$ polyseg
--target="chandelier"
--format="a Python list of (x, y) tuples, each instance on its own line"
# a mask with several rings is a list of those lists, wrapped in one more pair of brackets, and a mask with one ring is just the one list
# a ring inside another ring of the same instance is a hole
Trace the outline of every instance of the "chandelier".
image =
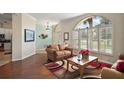
[(48, 21), (46, 25), (46, 30), (50, 30), (50, 26)]

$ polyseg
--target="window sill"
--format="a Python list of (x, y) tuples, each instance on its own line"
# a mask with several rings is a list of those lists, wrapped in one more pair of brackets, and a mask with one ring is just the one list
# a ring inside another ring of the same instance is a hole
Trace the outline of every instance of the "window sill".
[(101, 55), (113, 57), (113, 54), (106, 53), (94, 51), (90, 50), (91, 53), (93, 53)]
[[(90, 52), (95, 54), (107, 56), (112, 57), (114, 57), (114, 55), (109, 53), (97, 52), (98, 51), (89, 50)], [(79, 52), (81, 50), (74, 48), (74, 51), (78, 52), (77, 51)]]
[(113, 63), (109, 61), (104, 61), (106, 60), (99, 59), (99, 61), (104, 63), (111, 64), (112, 66)]

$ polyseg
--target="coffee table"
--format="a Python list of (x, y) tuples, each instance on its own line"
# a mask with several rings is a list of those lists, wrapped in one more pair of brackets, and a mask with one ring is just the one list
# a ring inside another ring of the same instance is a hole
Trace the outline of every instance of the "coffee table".
[[(80, 78), (84, 77), (83, 76), (84, 68), (91, 64), (93, 62), (98, 62), (98, 57), (93, 56), (89, 56), (89, 58), (84, 60), (80, 59), (79, 56), (76, 56), (66, 59), (67, 61), (67, 72), (69, 69), (69, 64), (73, 65), (79, 68), (80, 74)], [(79, 59), (81, 60), (78, 60)]]

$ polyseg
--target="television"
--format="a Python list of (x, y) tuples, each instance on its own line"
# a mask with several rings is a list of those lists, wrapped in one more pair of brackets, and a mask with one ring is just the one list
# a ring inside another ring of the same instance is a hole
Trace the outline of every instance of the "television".
[(32, 30), (28, 29), (24, 29), (25, 33), (25, 42), (34, 42), (35, 40), (35, 32)]

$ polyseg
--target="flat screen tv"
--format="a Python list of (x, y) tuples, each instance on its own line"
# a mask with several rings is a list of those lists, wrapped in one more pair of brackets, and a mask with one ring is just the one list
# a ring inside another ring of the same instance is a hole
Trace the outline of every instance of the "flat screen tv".
[(35, 40), (35, 32), (32, 30), (28, 29), (24, 29), (25, 33), (25, 42), (34, 42)]

